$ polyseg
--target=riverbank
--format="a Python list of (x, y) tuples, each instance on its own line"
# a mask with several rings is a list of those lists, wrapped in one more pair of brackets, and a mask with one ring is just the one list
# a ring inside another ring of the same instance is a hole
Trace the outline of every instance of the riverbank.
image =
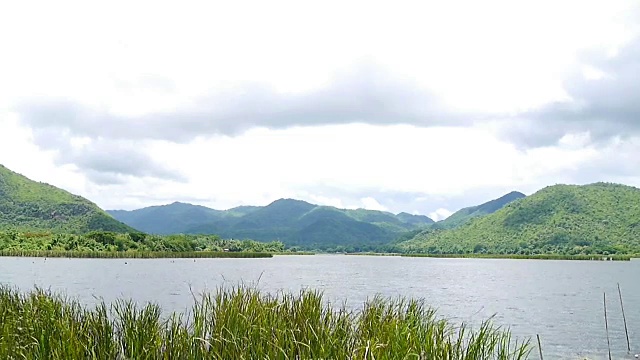
[(442, 258), (475, 258), (498, 259), (527, 259), (550, 260), (578, 260), (601, 261), (630, 261), (632, 257), (631, 255), (602, 255), (598, 254), (590, 255), (574, 255), (552, 254), (536, 254), (532, 255), (510, 254), (400, 254), (404, 257), (419, 257)]
[(103, 303), (93, 308), (85, 308), (78, 303), (41, 290), (25, 294), (0, 286), (0, 358), (93, 359), (238, 359), (242, 358), (259, 359), (294, 358), (311, 359), (383, 359), (400, 357), (434, 359), (525, 359), (530, 350), (528, 341), (518, 342), (511, 338), (510, 333), (487, 322), (476, 328), (457, 326), (436, 317), (435, 312), (419, 301), (406, 299), (391, 300), (378, 297), (365, 303), (362, 311), (354, 312), (328, 305), (319, 292), (303, 291), (296, 295), (285, 293), (275, 295), (263, 294), (252, 288), (240, 287), (220, 290), (195, 301), (190, 318), (175, 313), (163, 321), (161, 309), (155, 305), (138, 306), (131, 301), (119, 300), (110, 307)]
[(316, 255), (316, 253), (315, 252), (307, 251), (292, 251), (290, 252), (274, 252), (273, 255)]
[(624, 255), (602, 255), (598, 254), (592, 255), (574, 255), (552, 254), (537, 254), (533, 255), (511, 254), (438, 254), (416, 253), (387, 253), (365, 252), (358, 253), (345, 253), (345, 255), (374, 256), (388, 256), (411, 257), (447, 258), (472, 258), (495, 259), (530, 259), (553, 260), (580, 260), (603, 261), (629, 261), (640, 256)]
[(30, 250), (0, 250), (0, 256), (21, 257), (48, 257), (52, 258), (56, 257), (67, 258), (141, 258), (145, 259), (148, 258), (269, 258), (273, 257), (273, 253), (257, 252), (224, 252), (202, 251), (175, 252), (171, 251), (78, 251), (80, 250), (64, 251)]

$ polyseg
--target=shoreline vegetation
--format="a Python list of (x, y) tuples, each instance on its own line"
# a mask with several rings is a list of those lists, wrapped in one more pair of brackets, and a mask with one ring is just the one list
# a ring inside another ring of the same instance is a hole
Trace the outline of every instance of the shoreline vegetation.
[(273, 255), (281, 256), (294, 255), (307, 255), (305, 256), (312, 255), (316, 255), (316, 252), (308, 251), (303, 251), (291, 250), (293, 251), (278, 252), (274, 252)]
[[(202, 258), (271, 258), (275, 256), (289, 256), (293, 255), (308, 256), (324, 253), (319, 253), (303, 251), (277, 252), (251, 252), (247, 251), (235, 252), (201, 251), (177, 252), (165, 251), (161, 252), (145, 251), (85, 251), (77, 250), (65, 251), (9, 249), (11, 250), (0, 250), (0, 257), (29, 257), (52, 258), (86, 258), (137, 259), (158, 259), (187, 258), (191, 259)], [(510, 259), (533, 260), (570, 260), (593, 261), (629, 261), (640, 256), (624, 255), (603, 255), (599, 254), (591, 255), (538, 254), (534, 255), (508, 254), (451, 254), (389, 253), (362, 252), (360, 253), (341, 253), (337, 255), (392, 257), (407, 257), (477, 259)], [(332, 256), (332, 253), (325, 253)]]
[(251, 240), (223, 239), (215, 235), (175, 235), (159, 236), (136, 232), (124, 233), (118, 233), (102, 231), (95, 231), (80, 235), (76, 234), (63, 234), (47, 232), (22, 232), (10, 231), (0, 231), (0, 256), (70, 257), (103, 258), (246, 258), (271, 257), (275, 254), (293, 252), (298, 249), (286, 249), (284, 244), (278, 241), (262, 242)]
[(222, 252), (202, 251), (180, 252), (170, 252), (166, 251), (162, 252), (144, 251), (78, 251), (80, 250), (64, 251), (30, 250), (0, 250), (0, 257), (33, 257), (56, 258), (110, 258), (125, 259), (132, 258), (139, 259), (184, 258), (271, 258), (275, 254), (262, 252)]
[(266, 294), (249, 287), (219, 288), (216, 292), (196, 297), (190, 315), (173, 313), (166, 316), (156, 304), (138, 305), (129, 300), (119, 300), (108, 306), (103, 302), (93, 307), (84, 307), (80, 303), (37, 288), (27, 294), (8, 287), (0, 286), (0, 358), (93, 359), (264, 359), (269, 358), (310, 359), (383, 359), (400, 357), (410, 359), (492, 359), (515, 360), (526, 359), (531, 351), (530, 339), (512, 339), (509, 329), (494, 326), (489, 319), (476, 326), (452, 323), (436, 316), (435, 311), (425, 305), (423, 301), (401, 298), (395, 299), (378, 297), (368, 300), (359, 312), (331, 306), (318, 291), (304, 290), (297, 294), (286, 293)]
[(272, 253), (262, 252), (219, 252), (207, 251), (177, 252), (127, 251), (120, 252), (116, 251), (77, 251), (79, 250), (65, 251), (37, 250), (0, 250), (0, 257), (28, 257), (61, 258), (102, 258), (125, 259), (131, 258), (136, 259), (152, 259), (175, 258), (270, 258), (274, 256), (297, 255), (316, 255), (312, 252), (276, 252)]
[(386, 253), (363, 252), (359, 253), (345, 253), (345, 255), (370, 256), (387, 256), (410, 257), (446, 258), (469, 258), (492, 259), (528, 259), (551, 260), (581, 260), (604, 261), (629, 261), (633, 258), (640, 258), (640, 255), (621, 255), (617, 254), (613, 255), (605, 255), (599, 254), (587, 255), (543, 254), (534, 254), (530, 255), (518, 254), (439, 254), (417, 253)]
[[(223, 239), (216, 235), (167, 235), (161, 236), (135, 232), (127, 233), (118, 233), (102, 231), (96, 231), (81, 235), (73, 234), (62, 234), (47, 232), (21, 232), (8, 230), (0, 233), (0, 256), (47, 257), (82, 258), (268, 258), (277, 255), (315, 255), (316, 251), (307, 251), (298, 247), (287, 247), (280, 241), (263, 242), (251, 240)], [(362, 251), (356, 252), (344, 251), (330, 252), (327, 254), (343, 254), (367, 256), (391, 256), (414, 257), (449, 258), (533, 259), (558, 260), (594, 260), (627, 261), (640, 255), (626, 254), (568, 254), (546, 253), (541, 254), (469, 253), (456, 254), (400, 252), (390, 251)]]
[(555, 254), (534, 254), (530, 255), (516, 254), (422, 254), (414, 253), (412, 254), (399, 254), (403, 257), (419, 257), (442, 258), (470, 258), (493, 259), (527, 259), (550, 260), (575, 260), (598, 261), (629, 261), (634, 257), (630, 255), (604, 255), (600, 254), (588, 255), (577, 255)]

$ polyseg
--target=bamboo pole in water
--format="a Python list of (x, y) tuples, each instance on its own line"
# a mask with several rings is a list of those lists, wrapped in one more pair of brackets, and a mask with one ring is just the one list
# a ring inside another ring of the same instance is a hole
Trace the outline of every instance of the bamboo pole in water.
[(606, 303), (606, 291), (603, 295), (604, 313), (605, 326), (607, 342), (608, 350), (608, 359), (610, 360), (612, 359), (611, 355), (610, 344), (608, 326), (607, 314)]
[(540, 360), (543, 360), (543, 357), (541, 345), (540, 338), (539, 334), (536, 334), (537, 338), (539, 352)]
[(630, 348), (630, 344), (627, 326), (623, 303), (620, 286), (618, 282), (617, 284), (618, 290), (623, 319), (625, 332), (628, 349), (628, 353), (632, 352), (631, 351)]

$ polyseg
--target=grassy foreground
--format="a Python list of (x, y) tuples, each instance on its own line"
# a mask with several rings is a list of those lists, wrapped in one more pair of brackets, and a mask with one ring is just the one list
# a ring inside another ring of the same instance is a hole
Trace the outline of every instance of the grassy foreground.
[(485, 322), (473, 329), (466, 326), (454, 326), (445, 320), (437, 319), (433, 310), (416, 300), (374, 298), (367, 302), (360, 312), (352, 312), (343, 308), (335, 309), (325, 303), (320, 292), (304, 291), (297, 295), (287, 294), (265, 295), (252, 288), (221, 289), (196, 301), (188, 319), (176, 313), (164, 320), (159, 306), (151, 304), (140, 307), (129, 301), (119, 301), (108, 307), (103, 303), (91, 309), (85, 308), (78, 303), (38, 289), (26, 294), (0, 286), (0, 359), (306, 359), (525, 359), (530, 351), (528, 340), (524, 342), (513, 341), (509, 332)]
[(73, 250), (69, 251), (41, 250), (0, 250), (0, 256), (35, 257), (45, 257), (84, 258), (268, 258), (273, 257), (273, 253), (253, 252), (227, 252), (205, 251), (185, 251), (181, 252), (167, 251), (85, 251)]

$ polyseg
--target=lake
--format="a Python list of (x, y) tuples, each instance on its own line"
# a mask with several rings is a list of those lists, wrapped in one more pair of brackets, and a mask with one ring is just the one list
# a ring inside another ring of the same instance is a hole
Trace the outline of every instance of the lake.
[[(616, 283), (621, 285), (632, 351), (640, 353), (640, 261), (620, 262), (537, 260), (407, 258), (386, 256), (316, 255), (312, 256), (278, 256), (260, 259), (124, 259), (0, 258), (0, 283), (28, 290), (37, 285), (78, 299), (85, 304), (94, 304), (99, 297), (110, 303), (117, 298), (130, 298), (142, 303), (152, 301), (171, 311), (183, 311), (193, 304), (192, 292), (197, 294), (224, 285), (251, 284), (266, 292), (282, 290), (297, 292), (304, 288), (323, 290), (327, 301), (357, 308), (367, 299), (378, 294), (390, 297), (404, 296), (424, 299), (442, 315), (458, 322), (477, 323), (494, 315), (494, 323), (510, 327), (516, 337), (534, 337), (540, 335), (545, 359), (606, 359), (607, 347), (603, 311), (603, 295), (606, 291), (612, 352), (615, 359), (634, 357), (626, 355), (626, 343), (620, 303)], [(535, 349), (531, 358), (539, 358)]]

